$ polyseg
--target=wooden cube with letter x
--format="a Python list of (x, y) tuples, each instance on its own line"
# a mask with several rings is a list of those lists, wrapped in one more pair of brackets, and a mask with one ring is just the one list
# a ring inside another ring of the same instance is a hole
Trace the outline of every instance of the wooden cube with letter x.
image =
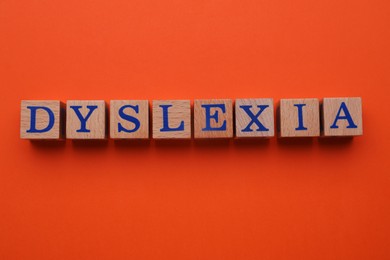
[(324, 98), (322, 107), (323, 123), (323, 136), (358, 136), (363, 134), (362, 107), (362, 101), (360, 97), (353, 97), (349, 98)]
[(211, 99), (209, 100), (194, 100), (194, 137), (198, 139), (207, 138), (233, 138), (233, 118), (232, 99)]
[(149, 102), (146, 100), (110, 100), (110, 137), (114, 139), (149, 139)]
[(316, 137), (320, 135), (320, 115), (319, 100), (316, 98), (307, 98), (305, 99), (281, 99), (280, 104), (280, 137)]
[(190, 100), (153, 100), (152, 111), (153, 109), (153, 139), (191, 139), (191, 109)]
[(43, 101), (33, 100), (22, 100), (21, 103), (21, 114), (20, 137), (23, 139), (59, 139), (62, 137), (61, 124), (61, 111), (62, 103), (58, 100), (47, 100)]
[(66, 116), (67, 120), (66, 125), (66, 138), (71, 139), (104, 139), (106, 127), (105, 126), (106, 121), (105, 118), (105, 102), (101, 100), (68, 100), (67, 103), (67, 107)]
[(237, 99), (235, 102), (235, 117), (236, 137), (241, 138), (250, 137), (274, 137), (274, 110), (273, 99), (269, 98), (265, 98), (263, 99)]

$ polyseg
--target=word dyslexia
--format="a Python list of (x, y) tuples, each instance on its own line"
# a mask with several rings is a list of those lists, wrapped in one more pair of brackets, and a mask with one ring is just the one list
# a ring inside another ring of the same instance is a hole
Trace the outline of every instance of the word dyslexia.
[[(265, 98), (258, 99), (238, 99), (234, 102), (230, 99), (194, 100), (192, 115), (190, 100), (156, 100), (152, 102), (152, 138), (157, 139), (190, 139), (193, 133), (194, 138), (232, 138), (234, 131), (236, 137), (243, 138), (273, 137), (275, 133), (274, 120), (274, 106), (273, 99)], [(22, 100), (21, 105), (21, 139), (59, 139), (64, 138), (63, 132), (66, 132), (66, 139), (106, 139), (106, 106), (104, 101), (88, 100), (71, 100), (66, 102), (66, 107), (59, 101), (47, 100), (43, 101), (31, 100)], [(353, 136), (362, 135), (362, 107), (361, 98), (354, 97), (344, 98), (324, 98), (320, 106), (319, 99), (314, 98), (306, 99), (281, 99), (278, 109), (279, 137), (309, 137), (324, 136)], [(149, 102), (145, 100), (111, 100), (109, 114), (109, 133), (111, 139), (149, 139)], [(62, 131), (64, 125), (67, 131)]]

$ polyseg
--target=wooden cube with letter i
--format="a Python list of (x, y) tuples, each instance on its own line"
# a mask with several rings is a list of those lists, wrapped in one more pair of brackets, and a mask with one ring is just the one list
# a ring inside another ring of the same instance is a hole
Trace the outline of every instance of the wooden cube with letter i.
[(106, 129), (106, 119), (105, 102), (101, 100), (67, 100), (67, 107), (66, 116), (67, 120), (66, 125), (66, 139), (104, 139), (106, 135), (105, 133)]
[(281, 99), (280, 104), (280, 137), (316, 137), (320, 135), (320, 115), (319, 100), (316, 98), (306, 98), (304, 99)]

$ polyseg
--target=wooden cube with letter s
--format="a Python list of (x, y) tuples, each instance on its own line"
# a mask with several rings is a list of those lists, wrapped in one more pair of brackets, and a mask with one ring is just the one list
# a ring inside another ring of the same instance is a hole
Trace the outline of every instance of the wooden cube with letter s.
[(149, 102), (146, 100), (110, 100), (110, 137), (113, 139), (149, 139)]

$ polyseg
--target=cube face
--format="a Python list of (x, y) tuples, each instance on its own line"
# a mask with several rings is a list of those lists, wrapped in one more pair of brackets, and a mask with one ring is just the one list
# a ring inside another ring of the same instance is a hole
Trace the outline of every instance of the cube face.
[(322, 114), (323, 112), (323, 129), (324, 127), (323, 136), (358, 136), (363, 134), (362, 107), (362, 101), (360, 97), (354, 97), (350, 98), (324, 98), (323, 101)]
[(191, 106), (189, 100), (154, 100), (152, 105), (153, 121), (153, 139), (191, 139)]
[(265, 98), (263, 99), (237, 99), (235, 102), (235, 115), (236, 137), (242, 138), (249, 137), (247, 138), (256, 137), (274, 137), (274, 110), (273, 99), (269, 98)]
[(233, 118), (232, 99), (211, 99), (209, 100), (194, 100), (194, 137), (198, 139), (207, 138), (233, 138)]
[(319, 100), (315, 98), (310, 99), (281, 99), (280, 104), (280, 137), (315, 137), (320, 135), (320, 119)]
[(20, 137), (23, 139), (61, 139), (61, 102), (56, 100), (48, 100), (44, 101), (32, 100), (22, 100), (21, 103), (21, 114)]
[(68, 100), (67, 103), (66, 120), (67, 118), (66, 127), (66, 139), (105, 139), (105, 102), (100, 100)]
[(146, 100), (110, 100), (110, 138), (115, 139), (149, 139), (149, 102)]

